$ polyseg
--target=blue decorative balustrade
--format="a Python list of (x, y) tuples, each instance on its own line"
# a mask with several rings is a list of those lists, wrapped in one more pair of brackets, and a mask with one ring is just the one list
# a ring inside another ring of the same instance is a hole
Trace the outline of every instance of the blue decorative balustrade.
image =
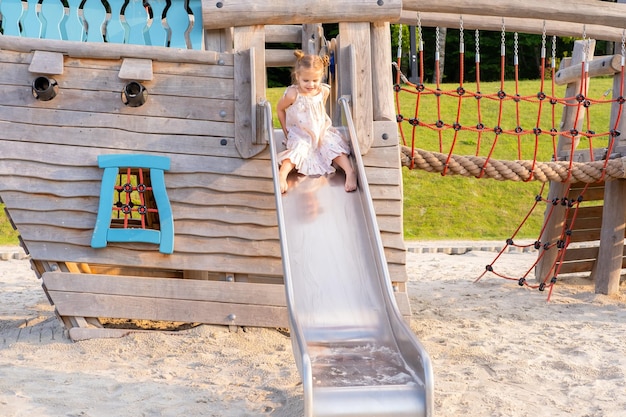
[(159, 46), (201, 50), (203, 35), (201, 5), (201, 0), (6, 0), (0, 0), (0, 33), (4, 35), (45, 39), (68, 40), (86, 42), (105, 42)]

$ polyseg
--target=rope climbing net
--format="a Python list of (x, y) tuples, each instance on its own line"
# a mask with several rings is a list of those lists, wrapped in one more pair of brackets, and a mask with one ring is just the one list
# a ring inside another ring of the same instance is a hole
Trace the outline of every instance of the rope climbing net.
[[(411, 82), (402, 71), (402, 27), (398, 32), (398, 56), (394, 65), (396, 72), (395, 94), (398, 126), (402, 142), (402, 164), (410, 169), (418, 169), (442, 174), (515, 181), (538, 181), (543, 183), (529, 212), (494, 260), (477, 280), (489, 272), (499, 277), (518, 281), (518, 285), (553, 291), (575, 225), (578, 209), (590, 184), (625, 177), (623, 159), (615, 151), (623, 138), (619, 129), (624, 105), (624, 67), (626, 60), (626, 35), (622, 34), (621, 50), (612, 87), (594, 96), (590, 92), (589, 48), (592, 41), (582, 34), (583, 58), (574, 80), (566, 86), (557, 84), (557, 36), (548, 37), (545, 22), (541, 39), (541, 54), (537, 89), (531, 92), (523, 91), (519, 76), (518, 33), (513, 33), (512, 72), (507, 54), (507, 33), (503, 18), (500, 39), (500, 82), (482, 82), (481, 77), (481, 32), (476, 28), (472, 37), (474, 44), (474, 80), (469, 84), (465, 79), (465, 33), (462, 16), (459, 23), (459, 55), (458, 84), (441, 84), (440, 63), (440, 28), (435, 28), (435, 63), (432, 86), (425, 83), (425, 54), (421, 21), (419, 12), (416, 21), (418, 74), (416, 82)], [(515, 238), (533, 211), (547, 206), (544, 225), (535, 242), (528, 244), (541, 251), (535, 263), (520, 277), (512, 277), (497, 273), (494, 264), (510, 246), (516, 246)], [(530, 284), (527, 277), (552, 247), (558, 251), (547, 276), (537, 277), (537, 285)], [(546, 237), (546, 223), (556, 209), (566, 212), (567, 219), (557, 239)], [(550, 181), (566, 185), (561, 196), (548, 198), (543, 195)], [(572, 191), (570, 186), (582, 182), (582, 188)], [(507, 69), (514, 77), (506, 79)], [(599, 129), (596, 119), (605, 124)]]

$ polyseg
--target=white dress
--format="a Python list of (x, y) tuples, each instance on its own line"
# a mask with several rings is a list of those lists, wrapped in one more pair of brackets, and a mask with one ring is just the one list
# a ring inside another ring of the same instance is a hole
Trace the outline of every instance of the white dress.
[(287, 149), (278, 155), (280, 162), (288, 158), (295, 166), (298, 172), (305, 175), (323, 175), (332, 173), (336, 171), (331, 161), (341, 154), (350, 154), (350, 146), (339, 131), (331, 125), (331, 120), (325, 109), (323, 88), (331, 88), (324, 83), (318, 95), (309, 96), (298, 94), (293, 104), (286, 109), (286, 128), (288, 132), (285, 145)]

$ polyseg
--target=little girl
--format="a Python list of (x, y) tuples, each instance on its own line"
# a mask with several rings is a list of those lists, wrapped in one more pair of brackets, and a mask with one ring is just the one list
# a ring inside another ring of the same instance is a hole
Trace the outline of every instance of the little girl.
[(325, 68), (329, 63), (328, 57), (322, 57), (315, 55), (306, 55), (300, 50), (294, 52), (297, 58), (293, 74), (294, 83), (286, 89), (284, 94), (277, 104), (277, 115), (286, 138), (286, 150), (280, 153), (278, 158), (281, 165), (279, 172), (280, 189), (283, 194), (288, 189), (287, 176), (294, 168), (300, 173), (306, 175), (325, 175), (335, 172), (333, 162), (345, 172), (345, 188), (347, 192), (354, 191), (357, 186), (356, 174), (349, 159), (350, 147), (338, 130), (331, 126), (331, 120), (325, 109), (325, 104), (330, 92), (330, 86), (322, 82)]

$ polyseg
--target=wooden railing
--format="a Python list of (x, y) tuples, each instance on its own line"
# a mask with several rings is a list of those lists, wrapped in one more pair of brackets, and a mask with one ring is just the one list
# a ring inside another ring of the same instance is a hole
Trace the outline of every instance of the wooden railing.
[(188, 49), (203, 49), (203, 35), (201, 5), (200, 0), (16, 0), (0, 0), (0, 31), (3, 35), (45, 39), (66, 40), (85, 42), (101, 42), (161, 46)]

